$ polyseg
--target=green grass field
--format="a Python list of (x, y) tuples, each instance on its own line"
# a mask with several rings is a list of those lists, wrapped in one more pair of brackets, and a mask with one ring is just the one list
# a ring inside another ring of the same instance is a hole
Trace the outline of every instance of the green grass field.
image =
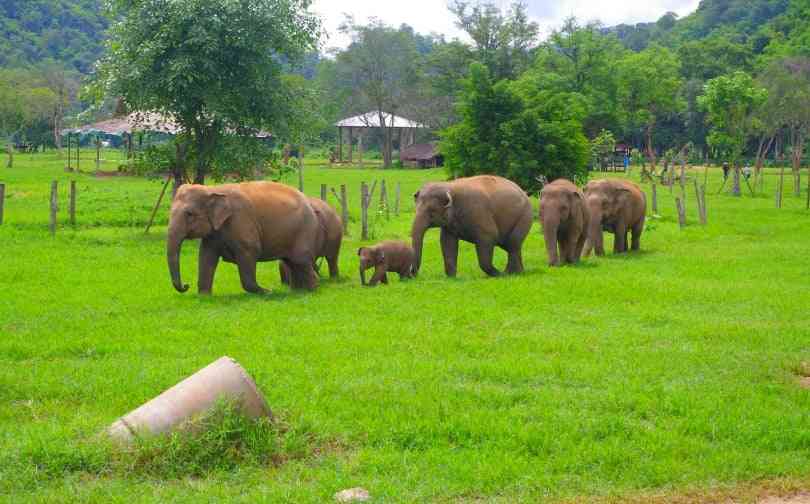
[[(273, 292), (263, 298), (242, 293), (234, 265), (221, 264), (210, 299), (173, 291), (165, 264), (166, 202), (150, 235), (142, 233), (162, 181), (65, 173), (56, 154), (17, 155), (13, 169), (0, 168), (0, 183), (6, 183), (5, 221), (0, 231), (0, 498), (7, 501), (88, 502), (329, 502), (336, 491), (355, 486), (367, 488), (377, 502), (532, 502), (670, 494), (779, 479), (801, 485), (810, 481), (810, 391), (799, 387), (797, 374), (810, 373), (810, 265), (810, 214), (787, 187), (784, 209), (774, 209), (775, 172), (767, 175), (765, 197), (716, 195), (721, 175), (710, 173), (707, 227), (698, 226), (692, 186), (686, 199), (690, 226), (680, 231), (669, 190), (659, 186), (660, 218), (649, 219), (640, 254), (587, 259), (580, 266), (549, 270), (539, 226), (535, 225), (523, 251), (527, 272), (520, 277), (489, 279), (478, 269), (473, 246), (462, 244), (457, 280), (443, 277), (437, 231), (429, 231), (420, 278), (374, 289), (361, 288), (357, 274), (359, 182), (385, 178), (390, 190), (400, 181), (403, 195), (399, 218), (374, 217), (374, 239), (407, 238), (413, 213), (412, 194), (423, 181), (441, 179), (444, 172), (307, 168), (306, 190), (316, 196), (322, 183), (349, 186), (352, 217), (341, 260), (342, 280), (324, 281), (316, 293), (292, 293), (280, 285), (276, 263), (259, 265), (259, 282)], [(97, 436), (109, 423), (222, 355), (232, 356), (252, 373), (279, 420), (263, 446), (274, 446), (273, 458), (229, 457), (229, 450), (205, 458), (173, 445), (129, 454), (105, 445)], [(48, 192), (51, 179), (60, 181), (60, 226), (54, 238), (48, 232)], [(197, 246), (187, 241), (182, 258), (183, 276), (195, 288)], [(78, 181), (77, 226), (67, 225), (67, 181)], [(495, 264), (503, 268), (506, 256), (500, 251)]]

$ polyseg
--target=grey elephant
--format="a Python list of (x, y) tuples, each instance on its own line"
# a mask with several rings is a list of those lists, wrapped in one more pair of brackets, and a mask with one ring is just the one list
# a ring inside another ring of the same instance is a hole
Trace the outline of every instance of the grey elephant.
[(412, 241), (415, 252), (414, 271), (420, 270), (424, 234), (428, 228), (438, 227), (442, 230), (440, 237), (446, 276), (455, 277), (457, 268), (458, 241), (462, 240), (475, 244), (480, 268), (489, 276), (497, 276), (501, 273), (492, 265), (494, 249), (497, 245), (508, 253), (507, 273), (519, 273), (523, 272), (522, 245), (532, 226), (532, 210), (530, 202), (524, 191), (514, 183), (502, 177), (483, 175), (443, 182), (427, 183), (415, 194), (416, 214), (412, 227)]
[(539, 219), (542, 225), (548, 254), (549, 266), (558, 266), (562, 263), (574, 264), (579, 261), (586, 241), (589, 219), (589, 214), (586, 207), (584, 194), (571, 181), (564, 179), (558, 179), (544, 186), (541, 192)]
[[(338, 261), (343, 235), (343, 223), (337, 213), (329, 204), (318, 198), (308, 198), (309, 202), (318, 218), (319, 230), (315, 237), (314, 247), (316, 260), (322, 257), (326, 259), (329, 269), (330, 279), (336, 279), (339, 275)], [(290, 281), (291, 269), (287, 262), (283, 260), (278, 264), (282, 283), (289, 285)], [(317, 273), (318, 267), (314, 265)]]
[(319, 283), (313, 267), (316, 251), (314, 247), (320, 227), (316, 214), (305, 195), (290, 187), (272, 182), (251, 182), (216, 186), (186, 185), (180, 187), (172, 203), (167, 244), (167, 259), (173, 286), (180, 292), (186, 292), (189, 286), (181, 282), (179, 256), (183, 240), (200, 238), (198, 288), (200, 294), (211, 294), (215, 270), (221, 258), (238, 266), (241, 284), (245, 292), (262, 293), (267, 291), (258, 285), (256, 278), (256, 262), (283, 260), (291, 267), (292, 288), (314, 290)]
[(646, 209), (646, 195), (636, 184), (630, 181), (619, 179), (601, 179), (589, 182), (586, 186), (584, 192), (590, 221), (588, 228), (588, 243), (585, 248), (588, 255), (593, 246), (598, 256), (604, 255), (603, 238), (603, 230), (615, 234), (613, 253), (622, 253), (627, 252), (627, 233), (632, 232), (632, 250), (639, 250), (641, 236), (644, 228)]

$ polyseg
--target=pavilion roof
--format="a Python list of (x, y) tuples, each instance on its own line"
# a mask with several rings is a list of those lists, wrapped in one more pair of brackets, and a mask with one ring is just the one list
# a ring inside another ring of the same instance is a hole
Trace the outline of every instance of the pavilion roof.
[[(339, 127), (366, 128), (381, 128), (380, 115), (376, 112), (372, 111), (367, 113), (344, 119), (334, 124)], [(383, 112), (383, 119), (385, 122), (385, 126), (389, 127), (411, 129), (426, 128), (426, 126), (415, 121), (402, 117)]]
[[(172, 118), (156, 112), (134, 112), (125, 116), (104, 120), (72, 129), (65, 130), (65, 132), (86, 134), (97, 133), (103, 133), (108, 135), (119, 136), (137, 131), (147, 131), (175, 135), (181, 132), (181, 127)], [(271, 136), (270, 132), (261, 131), (256, 134), (256, 138), (267, 138)]]

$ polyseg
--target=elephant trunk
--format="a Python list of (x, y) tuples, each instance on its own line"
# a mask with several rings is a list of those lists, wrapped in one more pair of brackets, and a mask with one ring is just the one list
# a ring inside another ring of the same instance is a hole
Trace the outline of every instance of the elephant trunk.
[(362, 265), (359, 267), (359, 271), (361, 280), (361, 283), (364, 287), (366, 284), (365, 269)]
[(421, 260), (423, 243), (423, 239), (426, 231), (430, 226), (430, 221), (426, 214), (422, 213), (418, 213), (413, 223), (412, 230), (412, 246), (414, 250), (413, 273), (415, 275), (417, 274), (421, 266)]
[(558, 251), (557, 234), (559, 227), (559, 223), (555, 220), (544, 214), (543, 223), (543, 228), (544, 238), (547, 250), (549, 265), (552, 266), (559, 266), (560, 262)]
[(187, 292), (190, 286), (182, 283), (180, 271), (179, 259), (182, 243), (185, 237), (184, 229), (173, 220), (169, 228), (167, 244), (167, 259), (170, 273), (173, 285), (176, 290), (181, 293)]

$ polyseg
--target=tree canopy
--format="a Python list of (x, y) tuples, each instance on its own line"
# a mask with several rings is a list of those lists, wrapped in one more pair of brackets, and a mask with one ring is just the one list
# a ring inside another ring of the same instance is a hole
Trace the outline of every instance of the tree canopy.
[(287, 131), (297, 111), (291, 109), (290, 88), (283, 78), (283, 60), (299, 58), (315, 46), (319, 33), (319, 20), (307, 11), (309, 0), (177, 0), (168, 3), (161, 0), (113, 0), (113, 11), (120, 20), (112, 26), (107, 54), (101, 63), (97, 82), (107, 95), (122, 97), (131, 109), (161, 112), (175, 119), (189, 141), (188, 150), (196, 160), (195, 181), (202, 182), (213, 160), (217, 146), (225, 134), (252, 137), (259, 129), (267, 129), (276, 134)]

